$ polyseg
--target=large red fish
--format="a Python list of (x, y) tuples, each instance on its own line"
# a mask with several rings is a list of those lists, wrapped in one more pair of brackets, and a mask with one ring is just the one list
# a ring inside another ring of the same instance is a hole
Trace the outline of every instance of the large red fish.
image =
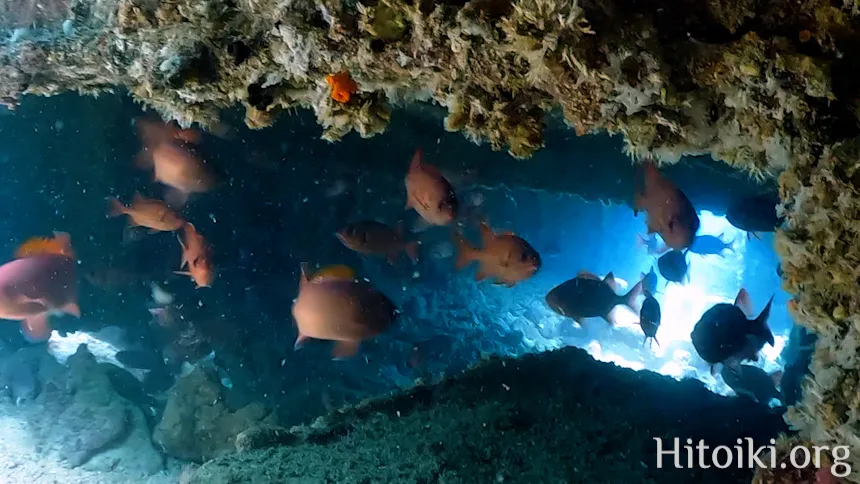
[(653, 162), (647, 160), (644, 164), (644, 177), (643, 184), (639, 187), (634, 200), (634, 214), (638, 216), (638, 212), (643, 210), (647, 212), (647, 225), (649, 234), (656, 232), (660, 234), (667, 246), (673, 249), (682, 250), (690, 247), (699, 228), (700, 222), (695, 209), (687, 196), (671, 182), (660, 174)]
[(138, 168), (154, 170), (154, 179), (172, 189), (165, 198), (173, 205), (183, 205), (190, 194), (207, 192), (215, 186), (216, 180), (204, 161), (195, 155), (188, 145), (188, 142), (195, 142), (199, 139), (187, 133), (196, 133), (189, 130), (179, 130), (171, 125), (161, 125), (148, 121), (137, 121), (138, 131), (144, 146), (137, 158)]
[(422, 149), (418, 149), (414, 155), (405, 179), (407, 194), (406, 209), (414, 208), (422, 218), (429, 224), (442, 226), (451, 224), (457, 218), (459, 207), (458, 200), (451, 184), (435, 166), (428, 164), (423, 161)]
[(372, 338), (383, 332), (396, 322), (398, 311), (393, 302), (365, 281), (355, 279), (352, 271), (342, 266), (326, 269), (313, 276), (308, 276), (306, 269), (303, 265), (300, 283), (299, 292), (292, 309), (292, 314), (298, 328), (298, 337), (294, 348), (300, 348), (309, 338), (335, 341), (333, 357), (340, 359), (348, 358), (356, 354), (361, 342)]
[(21, 246), (15, 255), (22, 257), (0, 266), (0, 318), (21, 321), (21, 330), (29, 341), (43, 341), (49, 338), (52, 330), (48, 319), (51, 314), (62, 313), (80, 317), (76, 272), (77, 263), (70, 245), (68, 234), (57, 233), (55, 239), (32, 239)]

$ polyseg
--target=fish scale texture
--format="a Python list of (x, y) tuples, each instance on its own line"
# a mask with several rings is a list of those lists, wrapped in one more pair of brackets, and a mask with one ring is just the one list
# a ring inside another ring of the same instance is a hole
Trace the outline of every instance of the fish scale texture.
[(656, 469), (654, 437), (690, 436), (695, 439), (703, 437), (714, 445), (734, 443), (737, 438), (751, 436), (763, 443), (785, 428), (779, 416), (748, 401), (717, 396), (692, 381), (681, 382), (646, 371), (638, 372), (595, 361), (582, 350), (571, 348), (516, 359), (487, 361), (459, 376), (432, 385), (420, 386), (390, 397), (369, 400), (324, 416), (309, 425), (280, 431), (265, 429), (243, 439), (242, 453), (210, 461), (197, 470), (190, 482), (213, 484), (233, 482), (277, 483), (370, 482), (413, 483), (487, 483), (491, 482), (540, 483), (656, 483), (661, 482), (748, 483), (753, 475), (749, 470), (720, 471)]

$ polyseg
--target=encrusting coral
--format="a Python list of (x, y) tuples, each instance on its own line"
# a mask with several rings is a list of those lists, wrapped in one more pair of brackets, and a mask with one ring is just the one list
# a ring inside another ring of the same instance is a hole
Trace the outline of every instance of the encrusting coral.
[[(328, 139), (335, 140), (354, 130), (367, 137), (385, 130), (392, 104), (428, 99), (449, 108), (445, 127), (524, 158), (542, 146), (546, 112), (557, 108), (579, 134), (603, 129), (624, 134), (631, 154), (652, 154), (673, 162), (686, 153), (707, 153), (758, 173), (786, 167), (793, 154), (849, 131), (856, 132), (855, 89), (835, 76), (851, 66), (848, 45), (855, 35), (852, 13), (823, 1), (771, 2), (758, 7), (751, 2), (694, 2), (640, 5), (633, 2), (530, 0), (417, 1), (381, 0), (354, 2), (326, 0), (289, 2), (200, 0), (77, 0), (68, 5), (67, 17), (75, 28), (44, 27), (0, 44), (0, 98), (14, 106), (23, 93), (52, 94), (68, 90), (95, 92), (118, 86), (126, 87), (135, 98), (158, 109), (165, 118), (208, 126), (217, 121), (220, 109), (239, 104), (246, 106), (248, 126), (259, 128), (271, 124), (279, 112), (299, 105), (313, 109)], [(330, 80), (345, 74), (355, 81), (348, 94), (332, 96)]]
[[(623, 134), (628, 152), (635, 157), (653, 156), (672, 163), (685, 154), (708, 154), (762, 178), (781, 173), (781, 194), (788, 227), (777, 236), (788, 290), (797, 296), (792, 309), (799, 322), (818, 332), (820, 340), (802, 403), (790, 411), (789, 419), (812, 443), (860, 445), (860, 394), (858, 269), (860, 265), (860, 197), (858, 176), (860, 21), (857, 3), (810, 0), (759, 2), (722, 0), (667, 2), (524, 0), (368, 0), (361, 2), (327, 0), (280, 2), (265, 0), (73, 0), (41, 16), (27, 35), (21, 34), (25, 15), (4, 15), (0, 22), (10, 33), (0, 45), (0, 101), (14, 107), (25, 93), (50, 95), (66, 91), (95, 93), (119, 86), (179, 124), (209, 126), (218, 120), (220, 110), (240, 103), (246, 108), (246, 124), (256, 129), (272, 124), (279, 113), (299, 106), (313, 109), (327, 139), (336, 140), (353, 130), (370, 137), (385, 130), (394, 104), (431, 100), (449, 109), (445, 127), (524, 159), (542, 146), (547, 114), (556, 109), (579, 134), (602, 130)], [(348, 71), (356, 86), (334, 99), (327, 78)], [(853, 467), (860, 467), (860, 452), (851, 452)]]

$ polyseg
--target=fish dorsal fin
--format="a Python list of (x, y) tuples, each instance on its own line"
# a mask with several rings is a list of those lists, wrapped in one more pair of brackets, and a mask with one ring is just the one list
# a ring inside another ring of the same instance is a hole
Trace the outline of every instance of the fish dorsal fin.
[(751, 317), (753, 313), (752, 308), (752, 303), (749, 294), (743, 287), (738, 293), (733, 304), (737, 307), (744, 313), (747, 318)]
[(311, 276), (309, 281), (318, 282), (330, 280), (342, 280), (351, 281), (355, 279), (356, 275), (354, 270), (348, 266), (344, 265), (330, 265), (320, 269)]
[(577, 278), (583, 279), (600, 280), (601, 280), (598, 276), (593, 273), (588, 271), (582, 270), (577, 274)]
[(308, 277), (308, 263), (303, 261), (300, 265), (299, 291), (300, 292), (310, 281)]
[(480, 230), (482, 242), (485, 248), (489, 242), (491, 242), (495, 239), (496, 235), (492, 229), (486, 221), (482, 221), (480, 226)]
[(132, 205), (136, 205), (145, 202), (146, 200), (140, 192), (136, 191), (135, 192), (133, 198)]
[(69, 234), (65, 232), (54, 232), (54, 238), (32, 237), (19, 246), (13, 256), (18, 259), (42, 255), (62, 255), (70, 258), (74, 258), (74, 253), (72, 249)]
[(605, 283), (614, 289), (616, 289), (617, 285), (613, 272), (609, 272), (603, 279), (604, 284)]
[(423, 165), (423, 149), (419, 147), (416, 150), (412, 158), (409, 171), (412, 172), (417, 171), (422, 169)]

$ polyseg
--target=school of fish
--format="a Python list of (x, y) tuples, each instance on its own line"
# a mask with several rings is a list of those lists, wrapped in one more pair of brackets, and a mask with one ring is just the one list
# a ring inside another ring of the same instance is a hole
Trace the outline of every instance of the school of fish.
[[(142, 147), (136, 161), (137, 168), (153, 171), (152, 180), (163, 186), (163, 200), (136, 193), (130, 205), (111, 197), (107, 217), (127, 216), (129, 228), (175, 233), (182, 253), (174, 273), (189, 277), (197, 288), (207, 288), (215, 284), (217, 269), (210, 243), (181, 213), (190, 197), (216, 189), (220, 181), (212, 168), (198, 154), (199, 132), (156, 121), (141, 118), (134, 122)], [(542, 267), (541, 254), (527, 241), (513, 231), (494, 226), (471, 210), (466, 218), (454, 186), (441, 170), (425, 160), (421, 148), (414, 153), (404, 176), (405, 210), (414, 210), (427, 230), (447, 229), (456, 254), (453, 270), (463, 270), (475, 263), (475, 279), (510, 288), (533, 277)], [(361, 344), (387, 331), (397, 323), (400, 312), (395, 303), (366, 280), (358, 278), (350, 266), (334, 265), (315, 270), (303, 263), (291, 314), (298, 334), (293, 348), (299, 349), (312, 340), (332, 341), (332, 357), (341, 359), (356, 356)], [(51, 336), (51, 315), (64, 314), (81, 317), (77, 294), (77, 263), (69, 235), (58, 232), (51, 238), (32, 238), (21, 245), (10, 262), (0, 266), (0, 318), (19, 321), (22, 333), (31, 341), (45, 341)], [(643, 162), (633, 198), (633, 213), (646, 212), (647, 233), (639, 240), (656, 259), (659, 272), (668, 282), (683, 284), (690, 277), (686, 254), (719, 255), (732, 250), (732, 241), (724, 241), (722, 235), (698, 234), (700, 223), (694, 204), (650, 161)], [(721, 364), (726, 381), (767, 381), (741, 364), (754, 359), (765, 344), (775, 344), (767, 323), (772, 301), (755, 317), (746, 290), (741, 290), (733, 304), (716, 304), (703, 314), (690, 335), (697, 354), (715, 370)], [(588, 318), (600, 318), (613, 325), (613, 309), (620, 305), (639, 313), (639, 323), (645, 340), (659, 344), (660, 306), (656, 299), (658, 276), (653, 267), (631, 289), (622, 295), (612, 272), (602, 277), (584, 270), (550, 290), (544, 298), (549, 308), (581, 325)], [(401, 222), (392, 226), (374, 219), (351, 221), (333, 234), (344, 246), (367, 257), (380, 256), (394, 265), (403, 254), (413, 262), (418, 261), (420, 244), (415, 232), (405, 231)], [(729, 210), (728, 219), (748, 232), (773, 231), (781, 221), (768, 201), (758, 196), (740, 201)], [(169, 310), (168, 296), (153, 289), (154, 296), (160, 303), (150, 310), (165, 328), (176, 323)], [(463, 231), (475, 224), (480, 243), (471, 242)], [(98, 280), (94, 274), (85, 274), (88, 279)]]

